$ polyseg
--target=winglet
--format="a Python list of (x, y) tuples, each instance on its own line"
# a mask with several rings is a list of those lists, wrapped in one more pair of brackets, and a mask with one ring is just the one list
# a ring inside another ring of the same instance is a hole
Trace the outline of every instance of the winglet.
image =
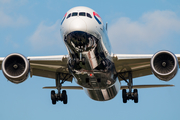
[[(161, 87), (171, 87), (175, 85), (134, 85), (133, 88), (134, 89), (146, 88), (150, 88)], [(120, 90), (121, 89), (128, 89), (128, 86), (121, 86)]]

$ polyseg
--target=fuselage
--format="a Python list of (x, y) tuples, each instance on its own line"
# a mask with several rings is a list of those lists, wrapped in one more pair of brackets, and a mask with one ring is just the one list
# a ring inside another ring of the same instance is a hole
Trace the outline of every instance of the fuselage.
[(107, 31), (100, 16), (93, 10), (87, 7), (76, 7), (69, 10), (65, 15), (62, 20), (60, 30), (63, 39), (69, 54), (68, 66), (69, 70), (75, 79), (76, 83), (83, 87), (86, 92), (92, 99), (100, 101), (110, 100), (116, 96), (120, 88), (120, 83), (117, 78), (115, 67), (111, 57), (111, 48), (109, 40), (107, 35)]

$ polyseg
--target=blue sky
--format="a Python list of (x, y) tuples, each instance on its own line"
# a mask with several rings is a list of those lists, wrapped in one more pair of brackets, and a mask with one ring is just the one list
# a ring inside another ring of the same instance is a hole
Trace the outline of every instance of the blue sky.
[[(27, 56), (62, 55), (68, 54), (62, 41), (59, 30), (61, 20), (65, 13), (71, 8), (77, 6), (86, 6), (92, 8), (100, 15), (104, 22), (108, 22), (108, 33), (113, 49), (114, 53), (152, 54), (160, 50), (170, 50), (176, 54), (180, 53), (179, 45), (180, 45), (180, 0), (127, 0), (96, 1), (94, 0), (41, 0), (37, 1), (33, 0), (0, 0), (0, 56), (3, 57), (11, 53), (17, 52)], [(111, 119), (118, 120), (122, 119), (131, 120), (145, 120), (159, 119), (168, 120), (178, 120), (180, 112), (179, 110), (180, 104), (179, 100), (180, 98), (180, 73), (177, 74), (175, 78), (168, 82), (164, 82), (159, 80), (153, 75), (134, 79), (134, 84), (174, 84), (174, 87), (147, 89), (139, 89), (139, 104), (134, 104), (133, 100), (125, 104), (122, 103), (121, 90), (116, 97), (112, 100), (104, 102), (100, 102), (92, 100), (86, 95), (84, 91), (72, 90), (68, 90), (68, 104), (64, 105), (59, 101), (55, 106), (51, 104), (50, 95), (50, 90), (43, 90), (42, 87), (47, 86), (52, 86), (56, 83), (54, 80), (45, 78), (37, 77), (28, 78), (25, 82), (17, 85), (7, 81), (1, 72), (0, 74), (0, 120), (38, 120), (42, 119), (46, 120), (53, 119), (74, 120)], [(65, 85), (77, 85), (74, 81), (73, 83), (65, 83)]]

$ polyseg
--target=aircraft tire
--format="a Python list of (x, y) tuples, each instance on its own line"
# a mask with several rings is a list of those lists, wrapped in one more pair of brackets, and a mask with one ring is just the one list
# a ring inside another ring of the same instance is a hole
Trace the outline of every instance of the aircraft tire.
[(135, 88), (133, 92), (134, 96), (134, 103), (138, 103), (138, 90), (136, 89)]
[(127, 103), (127, 94), (126, 89), (123, 89), (122, 92), (123, 103)]
[(62, 92), (63, 104), (67, 104), (67, 97), (66, 90), (63, 90)]
[(55, 91), (53, 89), (51, 92), (51, 96), (52, 104), (55, 105), (56, 104), (56, 100)]

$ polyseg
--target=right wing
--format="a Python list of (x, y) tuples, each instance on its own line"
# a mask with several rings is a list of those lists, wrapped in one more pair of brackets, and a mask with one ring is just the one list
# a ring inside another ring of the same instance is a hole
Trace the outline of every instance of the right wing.
[(51, 78), (56, 79), (56, 73), (61, 73), (60, 76), (63, 79), (64, 78), (68, 79), (66, 80), (72, 82), (73, 77), (69, 72), (67, 65), (68, 57), (68, 55), (58, 55), (56, 56), (47, 56), (31, 57), (27, 57), (28, 61), (29, 59), (30, 65), (30, 76), (32, 77), (33, 75), (36, 76)]
[(150, 54), (141, 54), (143, 55), (137, 54), (114, 54), (113, 57), (113, 59), (116, 69), (117, 72), (120, 73), (121, 76), (118, 76), (118, 78), (120, 81), (124, 79), (121, 78), (128, 79), (128, 72), (132, 72), (132, 77), (135, 78), (148, 75), (152, 74), (150, 64), (151, 57), (154, 55)]

